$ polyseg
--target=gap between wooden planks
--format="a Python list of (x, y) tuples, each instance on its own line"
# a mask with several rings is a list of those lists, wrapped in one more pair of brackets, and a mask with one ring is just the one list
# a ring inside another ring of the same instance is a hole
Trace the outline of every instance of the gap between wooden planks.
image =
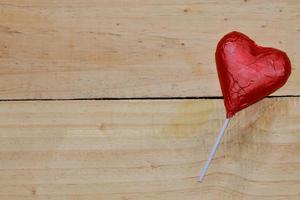
[(129, 0), (125, 1), (67, 0), (40, 1), (34, 0), (0, 0), (0, 77), (0, 99), (50, 99), (95, 98), (169, 97), (204, 96), (221, 96), (214, 60), (214, 54), (216, 45), (221, 36), (233, 30), (244, 32), (260, 44), (266, 46), (272, 46), (287, 51), (292, 63), (293, 71), (287, 85), (274, 95), (299, 95), (300, 37), (300, 0), (263, 1), (255, 0), (235, 0), (198, 1), (190, 0), (180, 1), (170, 0), (162, 1), (158, 0), (144, 1)]
[(67, 101), (0, 102), (0, 199), (24, 200), (35, 199), (94, 199), (119, 199), (124, 200), (165, 199), (210, 199), (237, 200), (241, 199), (278, 200), (295, 200), (300, 198), (300, 122), (300, 98), (273, 98), (264, 100), (242, 111), (232, 119), (204, 183), (198, 184), (196, 177), (206, 158), (221, 126), (225, 114), (222, 100), (171, 100), (135, 101)]

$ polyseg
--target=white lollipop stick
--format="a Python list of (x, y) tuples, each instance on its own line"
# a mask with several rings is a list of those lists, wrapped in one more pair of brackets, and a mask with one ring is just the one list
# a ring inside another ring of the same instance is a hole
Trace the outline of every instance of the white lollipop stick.
[(198, 181), (201, 182), (202, 182), (206, 173), (213, 158), (219, 145), (222, 138), (228, 125), (230, 119), (228, 118), (227, 117), (224, 121), (223, 126), (213, 146), (208, 158), (205, 163), (205, 164), (200, 173), (198, 177)]

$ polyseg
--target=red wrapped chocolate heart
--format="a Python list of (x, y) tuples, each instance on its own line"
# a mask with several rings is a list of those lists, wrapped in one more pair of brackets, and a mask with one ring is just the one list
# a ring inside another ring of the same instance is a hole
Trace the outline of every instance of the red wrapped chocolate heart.
[(279, 50), (274, 48), (257, 46), (255, 42), (245, 35), (238, 32), (231, 32), (223, 37), (218, 44), (215, 56), (216, 56), (216, 61), (219, 79), (223, 95), (228, 118), (232, 117), (235, 113), (248, 106), (260, 100), (269, 95), (285, 84), (291, 72), (291, 64), (289, 59), (285, 52)]

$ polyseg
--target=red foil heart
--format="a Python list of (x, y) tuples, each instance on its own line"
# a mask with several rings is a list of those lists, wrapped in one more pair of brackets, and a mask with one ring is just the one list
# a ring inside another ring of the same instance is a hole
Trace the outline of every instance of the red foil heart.
[(216, 61), (219, 79), (223, 95), (228, 118), (232, 117), (235, 113), (248, 106), (255, 103), (260, 100), (269, 95), (285, 84), (291, 72), (291, 64), (289, 59), (285, 52), (279, 50), (274, 48), (258, 46), (255, 42), (245, 35), (238, 32), (231, 32), (223, 37), (218, 43), (215, 56), (216, 56)]

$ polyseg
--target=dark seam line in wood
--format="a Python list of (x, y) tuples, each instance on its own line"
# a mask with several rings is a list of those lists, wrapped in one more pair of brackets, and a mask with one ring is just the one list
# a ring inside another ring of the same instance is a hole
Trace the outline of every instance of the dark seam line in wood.
[[(27, 101), (86, 101), (84, 100), (91, 101), (106, 101), (110, 100), (114, 101), (121, 100), (193, 100), (212, 99), (223, 99), (223, 97), (221, 96), (204, 96), (200, 97), (194, 96), (188, 96), (186, 97), (132, 97), (116, 98), (112, 97), (98, 98), (52, 98), (54, 99), (49, 98), (25, 99), (0, 99), (0, 102)], [(296, 97), (300, 97), (300, 95), (278, 95), (276, 96), (268, 96), (265, 98), (281, 98)]]

